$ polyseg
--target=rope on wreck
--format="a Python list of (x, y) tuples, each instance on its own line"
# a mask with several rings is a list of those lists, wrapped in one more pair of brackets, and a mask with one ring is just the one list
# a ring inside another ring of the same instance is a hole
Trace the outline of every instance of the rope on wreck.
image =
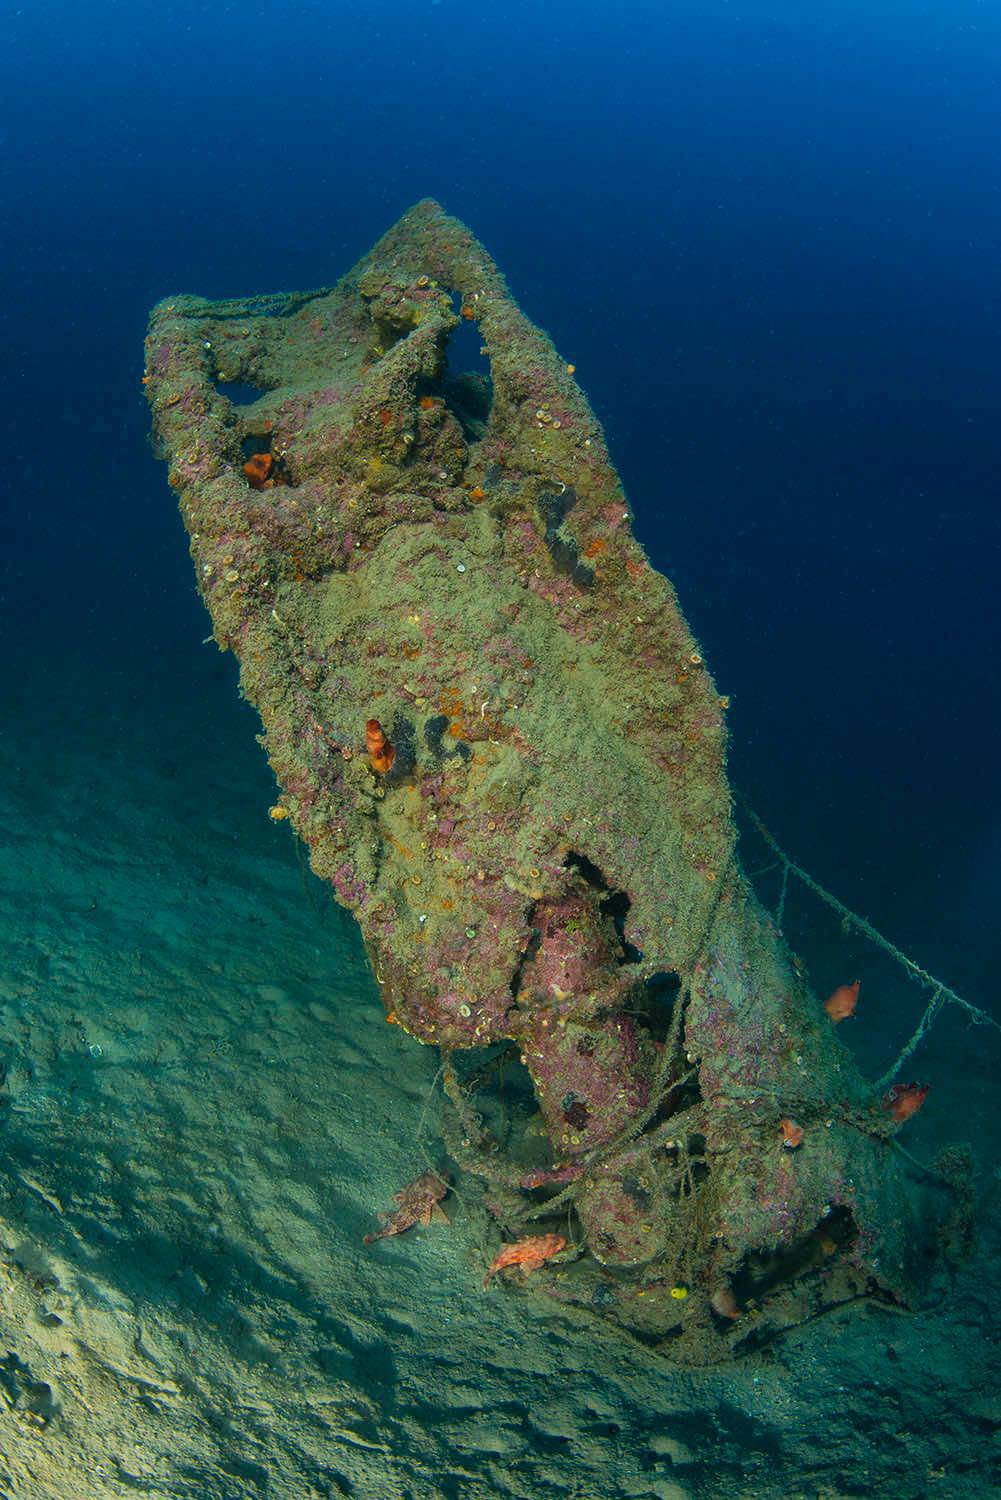
[(893, 959), (920, 987), (933, 992), (914, 1031), (889, 1069), (876, 1083), (877, 1090), (887, 1085), (897, 1076), (902, 1066), (914, 1053), (943, 1008), (950, 1003), (964, 1011), (973, 1025), (988, 1025), (1001, 1032), (1001, 1022), (966, 1000), (904, 953), (876, 930), (868, 920), (850, 910), (789, 857), (750, 806), (742, 800), (742, 806), (753, 826), (782, 865), (782, 884), (774, 918), (781, 929), (783, 922), (790, 875), (794, 876), (825, 904), (837, 913), (847, 928), (859, 932)]
[(332, 285), (305, 291), (295, 291), (258, 294), (242, 298), (211, 300), (191, 295), (180, 295), (170, 298), (171, 312), (182, 316), (219, 321), (260, 316), (271, 317), (288, 317), (313, 300), (326, 296), (335, 289)]
[[(628, 1119), (615, 1137), (589, 1154), (581, 1179), (571, 1182), (553, 1197), (527, 1213), (524, 1218), (531, 1219), (547, 1216), (554, 1209), (575, 1199), (583, 1182), (590, 1177), (607, 1161), (612, 1159), (642, 1132), (653, 1119), (669, 1091), (681, 1089), (698, 1072), (695, 1066), (679, 1077), (671, 1077), (681, 1046), (683, 1018), (690, 998), (692, 981), (697, 965), (707, 950), (728, 874), (735, 860), (736, 840), (730, 845), (711, 899), (704, 917), (703, 926), (688, 964), (679, 968), (679, 988), (657, 1071), (651, 1083), (647, 1106)], [(671, 1117), (672, 1134), (680, 1130), (681, 1140), (685, 1138), (684, 1118), (693, 1116), (694, 1110), (690, 1109)], [(647, 1150), (655, 1149), (652, 1137), (647, 1143)]]

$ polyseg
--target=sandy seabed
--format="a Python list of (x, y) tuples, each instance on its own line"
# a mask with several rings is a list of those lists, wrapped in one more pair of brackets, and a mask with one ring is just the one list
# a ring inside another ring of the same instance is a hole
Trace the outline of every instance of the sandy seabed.
[[(353, 1496), (358, 1500), (535, 1500), (681, 1500), (685, 1497), (981, 1497), (1001, 1494), (1001, 1394), (995, 1285), (1001, 1253), (998, 1186), (984, 1121), (961, 1120), (980, 1153), (980, 1232), (975, 1259), (915, 1317), (869, 1308), (803, 1328), (767, 1353), (715, 1371), (678, 1370), (544, 1299), (496, 1282), (485, 1292), (482, 1223), (466, 1194), (446, 1201), (450, 1221), (365, 1247), (361, 1238), (425, 1161), (416, 1134), (440, 1163), (435, 1057), (386, 1024), (353, 923), (301, 867), (288, 831), (265, 816), (274, 788), (228, 671), (198, 662), (187, 678), (160, 668), (94, 679), (94, 666), (20, 671), (0, 746), (0, 1068), (0, 1497), (22, 1500), (239, 1500)], [(958, 1058), (950, 1124), (964, 1111), (964, 1058)], [(987, 1044), (972, 1035), (971, 1060)]]

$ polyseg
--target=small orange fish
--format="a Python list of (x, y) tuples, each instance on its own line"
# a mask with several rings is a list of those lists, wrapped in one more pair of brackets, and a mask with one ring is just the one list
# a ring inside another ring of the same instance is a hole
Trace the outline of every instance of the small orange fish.
[(779, 1129), (782, 1136), (784, 1146), (789, 1149), (795, 1149), (800, 1146), (804, 1137), (804, 1130), (802, 1126), (790, 1118), (784, 1118), (779, 1121)]
[(546, 1261), (563, 1250), (567, 1242), (563, 1236), (555, 1234), (545, 1234), (540, 1236), (528, 1237), (511, 1244), (505, 1244), (491, 1263), (484, 1278), (484, 1288), (495, 1273), (507, 1267), (519, 1265), (526, 1274), (544, 1265)]
[(900, 1123), (908, 1119), (920, 1109), (929, 1091), (929, 1085), (922, 1085), (915, 1083), (893, 1085), (884, 1096), (881, 1102), (882, 1108), (888, 1112), (894, 1121)]
[(448, 1222), (447, 1217), (438, 1205), (449, 1191), (449, 1178), (432, 1170), (421, 1174), (394, 1196), (394, 1200), (401, 1206), (387, 1217), (383, 1229), (364, 1236), (363, 1243), (367, 1244), (379, 1239), (402, 1233), (418, 1223), (427, 1227), (434, 1219)]
[(852, 984), (838, 986), (824, 1003), (824, 1008), (831, 1020), (836, 1024), (854, 1014), (859, 999), (860, 980), (855, 980)]

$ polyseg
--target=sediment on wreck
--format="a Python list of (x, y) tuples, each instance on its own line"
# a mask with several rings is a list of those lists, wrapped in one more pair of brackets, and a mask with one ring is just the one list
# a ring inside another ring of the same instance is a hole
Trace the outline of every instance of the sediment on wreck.
[[(413, 208), (336, 286), (311, 293), (218, 302), (178, 295), (154, 309), (146, 346), (146, 390), (218, 644), (239, 658), (242, 693), (256, 706), (281, 796), (273, 809), (308, 846), (313, 868), (358, 919), (388, 1014), (409, 1037), (443, 1050), (445, 1081), (461, 1122), (449, 1143), (463, 1167), (484, 1177), (506, 1233), (568, 1224), (578, 1253), (533, 1274), (533, 1283), (619, 1323), (657, 1350), (709, 1359), (845, 1301), (874, 1296), (909, 1304), (947, 1193), (892, 1149), (893, 1128), (741, 871), (725, 765), (725, 707), (671, 588), (632, 535), (630, 509), (574, 369), (516, 307), (496, 266), (466, 228), (428, 200)], [(503, 1113), (491, 1091), (502, 1066), (515, 1078)], [(779, 1123), (792, 1117), (804, 1136), (790, 1149)], [(458, 356), (470, 339), (475, 370)]]

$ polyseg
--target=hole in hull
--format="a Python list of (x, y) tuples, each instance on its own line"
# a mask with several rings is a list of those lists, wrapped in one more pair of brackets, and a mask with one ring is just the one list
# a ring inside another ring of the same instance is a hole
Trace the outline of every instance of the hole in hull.
[(626, 940), (624, 933), (625, 919), (631, 905), (630, 897), (622, 890), (613, 890), (600, 869), (585, 855), (578, 851), (570, 851), (564, 862), (567, 867), (576, 871), (585, 882), (597, 890), (606, 893), (600, 909), (613, 923), (621, 948), (620, 964), (634, 963), (643, 958), (640, 950)]
[(260, 399), (265, 393), (261, 388), (247, 382), (215, 381), (215, 390), (226, 399), (235, 407), (244, 407), (252, 405)]
[(504, 1043), (492, 1049), (474, 1049), (464, 1052), (461, 1085), (491, 1138), (507, 1152), (513, 1162), (528, 1171), (548, 1164), (548, 1144), (531, 1078), (514, 1043)]
[(493, 385), (489, 358), (482, 351), (482, 336), (476, 321), (463, 318), (461, 300), (456, 298), (456, 310), (460, 319), (458, 326), (449, 334), (445, 350), (445, 364), (437, 391), (457, 421), (467, 442), (477, 441), (484, 436), (489, 418), (493, 399)]
[(740, 1307), (753, 1307), (808, 1274), (827, 1268), (841, 1251), (852, 1244), (857, 1237), (857, 1227), (850, 1210), (845, 1205), (838, 1205), (824, 1217), (813, 1231), (792, 1245), (768, 1254), (760, 1252), (748, 1256), (731, 1281), (733, 1293)]

